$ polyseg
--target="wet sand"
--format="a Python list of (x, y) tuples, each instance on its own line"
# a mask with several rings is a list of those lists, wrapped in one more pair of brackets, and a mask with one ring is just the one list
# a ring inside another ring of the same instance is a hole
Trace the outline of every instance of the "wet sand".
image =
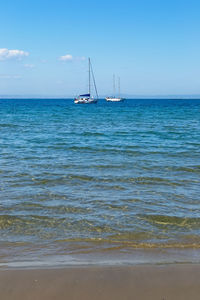
[(200, 265), (191, 265), (187, 264), (183, 265), (155, 265), (119, 266), (73, 267), (54, 269), (36, 269), (30, 270), (26, 269), (4, 270), (0, 270), (0, 299), (5, 300), (53, 300), (51, 299), (62, 300), (67, 299), (74, 300), (78, 299), (85, 300), (113, 300), (131, 300), (135, 299), (140, 300), (196, 300), (200, 299)]

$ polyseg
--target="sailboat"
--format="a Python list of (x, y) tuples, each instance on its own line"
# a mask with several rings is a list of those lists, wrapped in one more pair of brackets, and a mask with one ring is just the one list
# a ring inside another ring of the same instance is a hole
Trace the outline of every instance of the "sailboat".
[[(98, 99), (98, 94), (96, 84), (92, 67), (90, 58), (88, 58), (89, 75), (89, 89), (87, 94), (83, 94), (78, 96), (78, 97), (74, 99), (74, 103), (77, 104), (90, 104), (97, 103)], [(96, 100), (95, 98), (91, 96), (91, 76), (93, 82), (96, 94)]]
[(115, 75), (113, 75), (113, 96), (104, 98), (107, 100), (105, 101), (116, 102), (120, 102), (125, 100), (125, 99), (120, 97), (120, 79), (118, 76), (118, 96), (115, 96), (116, 91), (114, 90), (116, 90), (115, 85)]

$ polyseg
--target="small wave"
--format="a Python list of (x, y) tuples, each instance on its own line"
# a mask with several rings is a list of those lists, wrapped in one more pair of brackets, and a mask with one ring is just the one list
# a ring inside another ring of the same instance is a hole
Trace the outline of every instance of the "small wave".
[[(110, 187), (106, 185), (105, 189), (111, 188), (116, 189), (127, 189), (123, 184), (146, 185), (152, 185), (156, 186), (160, 185), (167, 186), (182, 186), (189, 183), (198, 183), (198, 180), (179, 180), (175, 178), (171, 179), (166, 178), (156, 177), (140, 176), (136, 177), (114, 176), (96, 176), (84, 174), (69, 174), (64, 176), (53, 174), (55, 175), (50, 177), (51, 173), (47, 174), (43, 174), (39, 177), (29, 177), (24, 174), (15, 178), (10, 182), (9, 186), (13, 188), (22, 187), (25, 185), (34, 186), (55, 186), (60, 185), (83, 184), (87, 182), (98, 184), (110, 184)], [(24, 177), (23, 182), (21, 179)]]
[(84, 243), (85, 248), (88, 243), (88, 252), (94, 252), (94, 247), (98, 246), (98, 251), (111, 251), (116, 250), (141, 249), (200, 249), (200, 240), (198, 236), (196, 236), (196, 239), (190, 239), (187, 241), (171, 241), (161, 242), (141, 241), (140, 238), (146, 239), (148, 240), (149, 235), (141, 233), (139, 235), (135, 234), (132, 235), (133, 240), (128, 240), (132, 234), (127, 234), (120, 236), (122, 237), (113, 235), (108, 238), (103, 238), (99, 237), (95, 238), (77, 238), (57, 239), (55, 243), (76, 243), (76, 254), (79, 250), (83, 254), (82, 243)]
[(117, 169), (128, 168), (129, 166), (129, 165), (121, 163), (122, 164), (100, 164), (96, 165), (96, 164), (90, 166), (91, 168), (102, 169)]
[(110, 185), (101, 184), (97, 184), (96, 183), (95, 188), (98, 188), (104, 190), (116, 190), (123, 191), (127, 189), (121, 185), (114, 185), (116, 184)]
[(133, 183), (141, 185), (173, 185), (181, 185), (181, 183), (175, 182), (168, 179), (166, 179), (158, 177), (142, 177), (144, 176), (138, 177), (97, 177), (85, 175), (78, 175), (72, 174), (67, 177), (70, 179), (84, 181), (102, 182), (107, 183), (120, 183), (118, 182), (125, 183)]
[(68, 176), (68, 179), (74, 180), (87, 181), (96, 181), (97, 179), (95, 177), (86, 175), (75, 175), (72, 174)]
[(145, 153), (135, 150), (133, 150), (121, 148), (116, 148), (110, 145), (110, 147), (109, 148), (106, 144), (104, 148), (102, 146), (102, 148), (87, 146), (71, 146), (67, 148), (68, 150), (73, 151), (77, 151), (82, 152), (80, 151), (89, 152), (100, 153), (119, 154), (125, 154), (139, 156), (137, 155), (142, 155)]
[(23, 223), (23, 219), (19, 217), (15, 216), (7, 215), (0, 215), (0, 229), (6, 229), (14, 225), (16, 225), (22, 223)]
[(29, 234), (34, 234), (36, 235), (43, 229), (41, 228), (54, 227), (65, 220), (65, 218), (56, 218), (45, 216), (34, 215), (24, 216), (1, 215), (0, 215), (0, 229), (12, 229), (12, 231), (16, 233)]
[(115, 210), (123, 212), (121, 211), (129, 211), (129, 207), (126, 205), (121, 205), (107, 204), (106, 207), (107, 208), (111, 210)]
[[(34, 211), (35, 213), (39, 211), (41, 212), (45, 212), (49, 211), (49, 213), (54, 214), (64, 214), (68, 213), (75, 214), (84, 214), (89, 213), (92, 211), (91, 208), (77, 206), (67, 205), (43, 205), (39, 203), (33, 202), (22, 202), (14, 206), (7, 207), (6, 210), (9, 211), (14, 211), (12, 210), (19, 211), (24, 211), (28, 212), (28, 211), (32, 212)], [(56, 197), (60, 199), (62, 197), (59, 195)]]
[(183, 227), (188, 228), (192, 228), (192, 229), (196, 228), (200, 228), (200, 218), (181, 217), (175, 216), (157, 215), (143, 215), (139, 216), (141, 219), (146, 220), (154, 225), (169, 226)]
[(87, 146), (74, 146), (76, 145), (68, 147), (68, 150), (73, 151), (95, 151), (95, 149), (91, 147)]
[(173, 167), (174, 171), (186, 172), (193, 173), (200, 173), (200, 166), (198, 165), (194, 166), (186, 167)]
[(1, 125), (0, 123), (0, 128), (13, 128), (20, 127), (18, 125), (14, 124), (2, 123)]
[(86, 131), (88, 132), (84, 132), (80, 135), (87, 136), (104, 136), (107, 134), (103, 133), (97, 132), (92, 132)]

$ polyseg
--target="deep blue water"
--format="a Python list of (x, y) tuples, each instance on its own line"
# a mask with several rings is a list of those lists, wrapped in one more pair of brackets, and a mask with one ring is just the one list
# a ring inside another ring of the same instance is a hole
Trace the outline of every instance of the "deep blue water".
[(32, 255), (33, 249), (37, 249), (38, 253), (44, 253), (50, 249), (56, 254), (73, 252), (88, 248), (93, 251), (98, 248), (106, 249), (117, 247), (121, 249), (135, 248), (190, 247), (200, 248), (200, 100), (127, 100), (123, 103), (108, 103), (102, 100), (96, 105), (75, 105), (72, 100), (54, 99), (0, 99), (0, 240), (2, 252), (0, 257), (6, 261), (6, 257), (25, 252)]

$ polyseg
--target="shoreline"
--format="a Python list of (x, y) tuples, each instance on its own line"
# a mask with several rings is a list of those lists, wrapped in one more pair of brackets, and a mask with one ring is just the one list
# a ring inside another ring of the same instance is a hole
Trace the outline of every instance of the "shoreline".
[(27, 252), (19, 249), (11, 249), (12, 253), (9, 253), (9, 248), (4, 248), (0, 248), (0, 270), (21, 269), (29, 269), (58, 268), (81, 267), (104, 267), (108, 266), (111, 267), (126, 266), (155, 265), (166, 264), (164, 265), (181, 264), (200, 264), (200, 248), (149, 248), (127, 249), (107, 248), (101, 249), (85, 248), (74, 248), (70, 251), (67, 245), (62, 249), (52, 249), (42, 253), (40, 249), (31, 249), (27, 249)]
[(107, 299), (112, 300), (124, 299), (129, 300), (135, 299), (140, 300), (194, 300), (199, 299), (200, 287), (200, 264), (178, 264), (166, 265), (149, 265), (127, 266), (78, 266), (61, 268), (35, 269), (26, 269), (0, 270), (0, 282), (1, 298), (4, 300), (49, 300), (53, 299), (62, 300), (66, 299), (99, 300)]

